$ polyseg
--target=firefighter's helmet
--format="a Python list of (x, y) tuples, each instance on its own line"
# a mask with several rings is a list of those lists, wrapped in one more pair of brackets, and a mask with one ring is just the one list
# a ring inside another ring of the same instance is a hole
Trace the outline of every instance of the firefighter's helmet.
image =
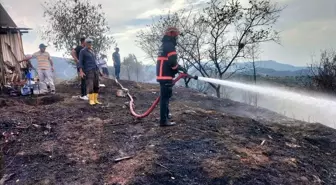
[(180, 36), (180, 34), (179, 30), (175, 27), (169, 27), (165, 30), (165, 34), (166, 36), (177, 37), (179, 34)]

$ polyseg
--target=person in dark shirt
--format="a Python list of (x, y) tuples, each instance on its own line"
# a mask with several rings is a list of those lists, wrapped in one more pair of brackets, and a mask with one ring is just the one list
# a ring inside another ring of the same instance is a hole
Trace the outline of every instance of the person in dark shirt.
[(115, 49), (115, 51), (112, 56), (113, 62), (114, 62), (115, 74), (116, 79), (118, 79), (119, 81), (120, 77), (120, 70), (121, 62), (120, 58), (119, 49), (117, 46)]
[[(74, 49), (73, 49), (71, 54), (73, 58), (76, 63), (77, 67), (77, 71), (79, 74), (79, 54), (81, 50), (85, 47), (85, 39), (84, 37), (80, 39), (81, 45), (79, 45)], [(85, 78), (81, 78), (81, 94), (80, 99), (84, 100), (88, 100), (86, 88), (86, 83)]]
[(99, 84), (99, 73), (100, 75), (99, 69), (96, 63), (96, 56), (92, 48), (92, 44), (93, 40), (89, 38), (85, 39), (85, 48), (82, 49), (79, 54), (79, 71), (81, 78), (85, 78), (86, 80), (86, 84), (87, 90), (89, 97), (89, 103), (90, 105), (101, 104), (98, 100)]

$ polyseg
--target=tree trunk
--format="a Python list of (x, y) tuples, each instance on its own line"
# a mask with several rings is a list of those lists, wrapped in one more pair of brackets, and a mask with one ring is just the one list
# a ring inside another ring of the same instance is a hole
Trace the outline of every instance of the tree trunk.
[(222, 86), (217, 86), (216, 89), (216, 94), (217, 98), (221, 98), (220, 87)]
[(256, 73), (255, 58), (255, 52), (253, 47), (252, 49), (252, 60), (253, 64), (252, 62), (253, 66), (253, 74), (255, 85), (256, 83)]
[(255, 63), (253, 61), (254, 74), (254, 83), (256, 84), (257, 79), (256, 78), (256, 72)]
[(186, 88), (189, 88), (189, 84), (188, 86), (189, 82), (185, 77), (184, 79), (184, 83)]
[(127, 68), (128, 78), (129, 82), (131, 79), (130, 74), (130, 70), (128, 65)]
[[(252, 50), (252, 55), (253, 73), (254, 83), (256, 84), (257, 79), (256, 77), (256, 73), (255, 58), (255, 52), (253, 47)], [(258, 98), (258, 93), (252, 93), (254, 94), (253, 96), (254, 100), (253, 104), (254, 102), (254, 106), (257, 106)]]

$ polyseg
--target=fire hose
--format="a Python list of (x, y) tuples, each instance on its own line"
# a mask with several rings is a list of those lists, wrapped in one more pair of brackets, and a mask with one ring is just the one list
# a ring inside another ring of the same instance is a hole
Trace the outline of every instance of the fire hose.
[[(139, 114), (135, 112), (135, 107), (134, 100), (131, 94), (130, 94), (128, 89), (123, 87), (121, 83), (116, 79), (115, 80), (115, 81), (125, 93), (126, 93), (130, 100), (129, 105), (130, 111), (133, 116), (137, 118), (143, 118), (147, 116), (152, 112), (159, 102), (160, 100), (160, 96), (156, 98), (156, 99), (152, 104), (148, 110), (142, 114)], [(173, 81), (173, 85), (175, 85), (180, 79), (184, 78), (193, 79), (197, 80), (199, 78), (196, 76), (192, 76), (188, 74), (184, 73), (180, 73), (177, 78), (176, 77)]]

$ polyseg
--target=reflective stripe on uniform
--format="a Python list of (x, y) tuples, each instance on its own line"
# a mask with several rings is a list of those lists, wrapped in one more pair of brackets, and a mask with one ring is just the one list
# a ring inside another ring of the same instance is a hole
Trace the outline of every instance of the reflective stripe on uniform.
[(162, 80), (169, 80), (173, 78), (168, 76), (163, 76), (163, 66), (165, 61), (168, 61), (168, 57), (158, 57), (158, 61), (160, 61), (160, 67), (159, 76), (157, 76), (157, 79)]
[(163, 70), (163, 64), (166, 59), (167, 61), (167, 58), (165, 57), (158, 57), (158, 59), (160, 62), (160, 67), (159, 76), (162, 76)]
[(169, 57), (173, 55), (177, 55), (176, 51), (174, 51), (167, 54), (168, 58)]
[[(171, 51), (173, 52), (169, 52), (166, 56), (161, 56), (157, 58), (157, 61), (160, 62), (160, 63), (158, 67), (159, 67), (159, 71), (157, 75), (157, 80), (173, 80), (173, 76), (170, 76), (168, 72), (168, 74), (164, 74), (167, 72), (164, 71), (164, 67), (168, 69), (171, 67), (166, 66), (164, 66), (169, 64), (165, 63), (167, 64), (164, 63), (169, 61), (169, 57), (175, 55), (177, 55), (176, 51)], [(177, 65), (173, 67), (173, 69), (178, 67), (178, 65)]]
[(160, 80), (172, 80), (173, 78), (174, 77), (164, 76), (157, 76), (157, 79)]
[(168, 57), (158, 57), (157, 61), (158, 60), (168, 60)]
[(160, 68), (159, 75), (161, 78), (163, 71), (163, 66), (164, 60), (160, 60)]

